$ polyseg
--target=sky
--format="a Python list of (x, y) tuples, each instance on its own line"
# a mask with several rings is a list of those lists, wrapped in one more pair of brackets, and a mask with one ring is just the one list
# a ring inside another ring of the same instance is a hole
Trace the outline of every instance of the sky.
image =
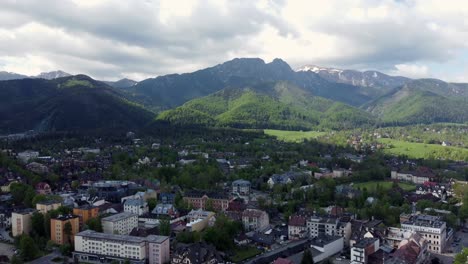
[(267, 62), (280, 57), (295, 68), (308, 64), (358, 70), (377, 70), (394, 75), (401, 75), (415, 78), (432, 77), (455, 82), (468, 82), (468, 0), (459, 0), (257, 0), (94, 0), (2, 0), (0, 11), (0, 70), (30, 75), (59, 69), (74, 74), (82, 73), (101, 80), (116, 80), (124, 77), (139, 80), (165, 74), (189, 72), (212, 66), (237, 57), (259, 57)]

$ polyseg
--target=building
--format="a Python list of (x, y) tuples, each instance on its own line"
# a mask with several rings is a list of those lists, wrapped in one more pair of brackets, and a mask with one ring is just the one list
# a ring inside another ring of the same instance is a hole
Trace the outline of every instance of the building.
[(397, 250), (391, 254), (389, 258), (386, 259), (385, 264), (418, 264), (429, 263), (430, 255), (428, 248), (428, 243), (426, 239), (417, 233), (413, 232), (410, 237), (401, 241), (399, 245)]
[(35, 173), (40, 174), (45, 174), (49, 173), (49, 168), (46, 166), (37, 162), (32, 162), (26, 165), (26, 169)]
[(28, 151), (21, 152), (17, 154), (17, 157), (21, 162), (26, 163), (31, 160), (35, 159), (39, 157), (39, 152), (35, 151), (27, 150)]
[(189, 231), (201, 231), (205, 229), (211, 222), (213, 222), (215, 214), (214, 212), (207, 211), (201, 210), (203, 209), (200, 209), (196, 210), (191, 210), (187, 215), (187, 222), (186, 227), (187, 227)]
[(316, 237), (311, 240), (311, 251), (313, 258), (315, 264), (326, 259), (336, 254), (340, 253), (343, 249), (344, 242), (343, 241), (343, 237), (335, 236), (330, 236), (324, 235), (326, 236), (322, 236)]
[(139, 216), (144, 214), (148, 213), (149, 209), (148, 208), (148, 204), (145, 200), (141, 199), (126, 199), (124, 203), (124, 212), (127, 212), (139, 215)]
[(157, 204), (153, 210), (152, 210), (151, 214), (158, 215), (158, 216), (163, 215), (173, 218), (177, 217), (178, 213), (177, 209), (171, 204)]
[(391, 173), (391, 179), (393, 180), (397, 180), (402, 181), (411, 182), (415, 184), (424, 184), (425, 182), (429, 182), (433, 180), (434, 177), (435, 179), (435, 175), (429, 168), (423, 167), (421, 167), (417, 169), (417, 170), (405, 172), (397, 172), (396, 170), (392, 170)]
[(38, 202), (36, 205), (36, 211), (37, 209), (40, 213), (44, 214), (52, 210), (56, 210), (57, 209), (62, 205), (61, 202), (53, 201), (44, 201), (42, 202)]
[(103, 232), (109, 234), (114, 234), (129, 235), (133, 228), (138, 227), (138, 216), (139, 215), (127, 212), (123, 212), (121, 213), (102, 218), (102, 222)]
[(229, 205), (229, 198), (227, 195), (220, 193), (216, 193), (198, 192), (194, 191), (188, 193), (183, 197), (184, 201), (194, 208), (197, 209), (223, 211), (227, 210)]
[(356, 243), (352, 246), (350, 252), (351, 264), (367, 264), (369, 255), (370, 255), (379, 250), (380, 246), (380, 243), (378, 238), (364, 238)]
[(248, 232), (249, 231), (261, 231), (269, 227), (269, 218), (268, 214), (264, 211), (256, 209), (246, 209), (242, 214), (242, 222), (244, 226), (244, 230)]
[(198, 242), (196, 243), (182, 246), (177, 248), (174, 252), (171, 259), (171, 264), (190, 264), (188, 263), (196, 264), (194, 263), (201, 264), (215, 264), (219, 263), (220, 264), (224, 262), (221, 256), (213, 245), (205, 244), (207, 243)]
[(232, 184), (232, 193), (234, 194), (238, 194), (244, 196), (248, 196), (250, 193), (251, 184), (249, 181), (240, 179), (239, 180), (233, 181)]
[(98, 217), (99, 213), (99, 207), (90, 205), (84, 205), (84, 206), (73, 208), (73, 214), (79, 217), (80, 226), (81, 225), (86, 224), (86, 223), (89, 219)]
[(45, 182), (39, 182), (35, 187), (36, 193), (40, 194), (47, 195), (51, 194), (52, 192), (51, 188), (49, 184)]
[(23, 234), (29, 234), (32, 228), (31, 218), (33, 213), (37, 211), (33, 209), (25, 209), (20, 211), (14, 212), (13, 211), (11, 217), (12, 233), (13, 237), (15, 237)]
[(408, 220), (401, 222), (401, 229), (414, 231), (420, 233), (429, 243), (428, 247), (429, 251), (439, 254), (443, 252), (448, 239), (450, 236), (447, 235), (447, 229), (446, 222), (442, 221), (439, 216), (423, 215), (411, 215)]
[(351, 232), (351, 222), (341, 221), (340, 218), (332, 217), (327, 217), (313, 216), (307, 219), (307, 229), (310, 237), (316, 237), (325, 235), (332, 236), (341, 236), (349, 239)]
[(125, 235), (109, 234), (101, 233), (90, 230), (86, 230), (75, 235), (75, 250), (73, 253), (73, 259), (78, 262), (91, 263), (108, 263), (115, 261), (122, 263), (127, 260), (133, 264), (162, 264), (170, 261), (170, 252), (169, 237), (163, 236), (150, 235), (146, 237), (137, 237)]
[(291, 239), (303, 239), (307, 237), (308, 236), (307, 223), (306, 216), (300, 215), (298, 215), (294, 214), (296, 215), (292, 215), (289, 217), (288, 226), (288, 238)]
[[(74, 215), (61, 215), (56, 218), (50, 218), (50, 228), (51, 240), (60, 245), (67, 244), (73, 244), (74, 235), (79, 232), (79, 217)], [(70, 224), (71, 230), (67, 231), (66, 225)], [(66, 233), (69, 232), (69, 234)]]

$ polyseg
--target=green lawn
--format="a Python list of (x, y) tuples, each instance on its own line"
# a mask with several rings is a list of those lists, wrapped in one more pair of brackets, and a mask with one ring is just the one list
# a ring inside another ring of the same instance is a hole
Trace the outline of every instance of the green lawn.
[(428, 158), (460, 160), (468, 161), (468, 148), (452, 147), (445, 147), (441, 145), (418, 143), (408, 142), (385, 138), (382, 139), (379, 139), (379, 142), (384, 143), (391, 146), (384, 149), (385, 153), (393, 155), (405, 155), (411, 158)]
[(236, 253), (231, 259), (234, 263), (238, 263), (242, 261), (253, 257), (261, 253), (262, 252), (258, 249), (254, 247), (239, 247), (235, 249), (235, 253)]
[(264, 132), (265, 134), (276, 137), (279, 141), (280, 140), (287, 142), (301, 142), (305, 139), (312, 139), (326, 134), (326, 132), (310, 131), (291, 131), (279, 130), (265, 129)]
[[(393, 182), (387, 181), (372, 181), (368, 182), (360, 183), (356, 183), (352, 186), (355, 188), (360, 188), (361, 190), (365, 187), (368, 191), (373, 191), (377, 188), (376, 187), (378, 183), (384, 190), (388, 190), (391, 189)], [(406, 191), (412, 191), (416, 189), (416, 186), (412, 184), (406, 183), (398, 183), (401, 188)]]

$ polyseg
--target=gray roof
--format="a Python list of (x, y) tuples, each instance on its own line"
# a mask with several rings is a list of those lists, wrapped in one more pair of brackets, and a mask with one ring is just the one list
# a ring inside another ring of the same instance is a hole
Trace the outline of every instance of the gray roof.
[(125, 200), (125, 201), (124, 205), (131, 206), (135, 206), (139, 207), (140, 206), (144, 206), (145, 202), (144, 200), (140, 199), (129, 199)]
[(139, 215), (128, 212), (124, 212), (120, 213), (103, 218), (102, 221), (116, 222), (127, 218), (134, 217), (139, 217), (137, 216)]
[(80, 236), (89, 238), (98, 239), (108, 240), (119, 241), (123, 241), (133, 243), (140, 243), (148, 241), (149, 242), (157, 243), (161, 243), (168, 239), (168, 237), (166, 236), (162, 236), (150, 235), (147, 237), (139, 237), (126, 235), (112, 234), (102, 233), (91, 230), (86, 230), (76, 234), (76, 236)]

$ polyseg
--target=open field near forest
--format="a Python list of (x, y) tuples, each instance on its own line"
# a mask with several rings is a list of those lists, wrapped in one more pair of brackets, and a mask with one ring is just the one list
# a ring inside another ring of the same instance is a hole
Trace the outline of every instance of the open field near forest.
[(387, 144), (387, 148), (383, 149), (384, 153), (395, 155), (405, 155), (411, 158), (447, 158), (455, 160), (463, 160), (468, 161), (468, 149), (464, 148), (421, 143), (417, 143), (402, 141), (387, 138), (383, 138), (378, 140), (379, 142)]
[(312, 139), (326, 134), (326, 132), (312, 131), (294, 131), (278, 130), (266, 129), (265, 128), (264, 133), (268, 135), (274, 136), (279, 140), (285, 141), (288, 142), (300, 142), (304, 140), (305, 139)]

